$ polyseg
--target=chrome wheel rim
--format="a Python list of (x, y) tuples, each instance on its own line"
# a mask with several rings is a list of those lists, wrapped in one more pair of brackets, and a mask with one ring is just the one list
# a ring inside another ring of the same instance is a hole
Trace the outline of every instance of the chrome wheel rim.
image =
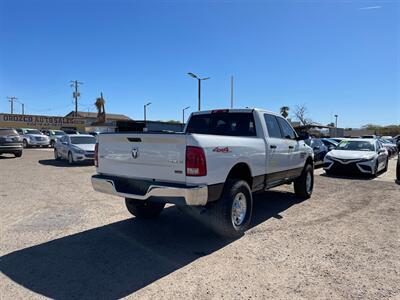
[(306, 178), (306, 187), (307, 193), (310, 193), (312, 189), (312, 176), (310, 172), (308, 172)]
[(246, 196), (242, 193), (237, 193), (233, 201), (231, 214), (232, 222), (234, 226), (238, 226), (242, 225), (243, 221), (245, 220), (247, 209), (247, 201)]

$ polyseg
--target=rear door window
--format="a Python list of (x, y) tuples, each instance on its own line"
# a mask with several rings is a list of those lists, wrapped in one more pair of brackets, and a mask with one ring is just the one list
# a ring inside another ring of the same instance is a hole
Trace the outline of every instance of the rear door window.
[(264, 114), (264, 117), (268, 132), (270, 138), (282, 138), (281, 130), (280, 129), (277, 119), (274, 115)]

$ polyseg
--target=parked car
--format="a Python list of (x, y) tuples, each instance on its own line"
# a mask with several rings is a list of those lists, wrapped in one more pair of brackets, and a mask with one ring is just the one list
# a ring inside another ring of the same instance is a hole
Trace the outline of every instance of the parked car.
[(194, 206), (204, 209), (209, 217), (208, 221), (216, 231), (222, 235), (231, 237), (241, 235), (249, 227), (253, 209), (252, 193), (265, 190), (282, 184), (293, 183), (296, 196), (306, 199), (310, 197), (313, 189), (313, 150), (304, 143), (304, 137), (298, 136), (288, 121), (277, 114), (257, 109), (230, 109), (224, 110), (203, 111), (192, 113), (183, 133), (103, 133), (99, 135), (95, 155), (96, 175), (92, 176), (92, 186), (97, 191), (123, 197), (129, 212), (139, 218), (155, 218), (161, 213), (166, 203)]
[(329, 138), (332, 140), (338, 143), (338, 144), (342, 141), (347, 139), (348, 138), (339, 137), (341, 138), (337, 137), (333, 137), (335, 138)]
[(390, 157), (396, 155), (397, 151), (397, 145), (385, 139), (381, 138), (380, 137), (379, 141), (382, 145), (384, 147), (387, 149)]
[(53, 149), (54, 147), (57, 139), (58, 139), (67, 134), (65, 132), (61, 130), (44, 129), (40, 131), (50, 138), (50, 145)]
[(96, 137), (101, 133), (97, 131), (90, 131), (92, 132), (89, 132), (87, 133), (93, 136)]
[(342, 141), (335, 150), (330, 151), (325, 157), (324, 162), (324, 169), (327, 174), (333, 173), (358, 174), (371, 174), (369, 175), (377, 176), (380, 171), (386, 171), (388, 167), (388, 151), (382, 146), (381, 146), (377, 139), (366, 139), (363, 138), (359, 139), (350, 139)]
[(375, 135), (362, 135), (361, 138), (366, 139), (375, 139), (378, 137)]
[(71, 165), (79, 161), (90, 160), (94, 160), (94, 152), (95, 148), (96, 140), (93, 136), (89, 135), (80, 134), (78, 135), (65, 135), (58, 139), (57, 140), (54, 149), (54, 156), (56, 160), (67, 159), (69, 164)]
[(26, 148), (34, 146), (37, 147), (49, 147), (50, 143), (50, 138), (38, 130), (36, 129), (21, 128), (17, 128), (16, 130), (22, 138), (23, 140), (23, 147)]
[(19, 135), (16, 130), (9, 128), (0, 128), (0, 155), (3, 154), (14, 154), (15, 157), (21, 157), (23, 152), (22, 141), (22, 139)]
[(72, 136), (72, 134), (76, 135), (80, 134), (80, 132), (76, 130), (72, 129), (63, 129), (63, 131), (67, 134), (71, 134)]
[(310, 138), (305, 140), (304, 140), (306, 144), (312, 148), (313, 149), (314, 157), (314, 164), (317, 165), (323, 164), (325, 155), (329, 152), (328, 147), (323, 143), (321, 139), (317, 138)]
[(321, 140), (328, 149), (328, 152), (335, 149), (338, 145), (340, 143), (330, 138), (322, 138)]

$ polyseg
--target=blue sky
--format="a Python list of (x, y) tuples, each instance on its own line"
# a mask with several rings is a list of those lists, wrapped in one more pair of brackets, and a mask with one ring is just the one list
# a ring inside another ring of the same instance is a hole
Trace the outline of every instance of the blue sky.
[[(258, 107), (276, 111), (283, 105), (289, 106), (292, 113), (297, 104), (307, 104), (310, 119), (326, 124), (334, 120), (333, 114), (339, 114), (338, 126), (355, 127), (368, 123), (383, 124), (400, 124), (400, 1), (166, 1), (134, 1), (122, 0), (94, 1), (0, 0), (0, 112), (10, 111), (6, 96), (16, 96), (26, 105), (26, 113), (63, 115), (74, 108), (69, 81), (77, 79), (85, 83), (81, 87), (80, 111), (94, 110), (93, 102), (102, 90), (106, 101), (106, 111), (125, 114), (136, 119), (143, 119), (143, 104), (151, 100), (152, 104), (148, 109), (148, 118), (165, 120), (181, 118), (181, 108), (190, 105), (192, 110), (197, 109), (197, 82), (185, 73), (189, 72), (212, 77), (202, 85), (202, 102), (205, 109), (228, 107), (230, 102), (230, 75), (235, 76), (235, 107)], [(20, 112), (20, 105), (16, 104), (16, 111)]]

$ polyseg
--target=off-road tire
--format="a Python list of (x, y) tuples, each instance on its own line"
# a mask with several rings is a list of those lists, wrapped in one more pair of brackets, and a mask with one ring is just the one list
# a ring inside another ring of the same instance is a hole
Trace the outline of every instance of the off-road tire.
[(22, 151), (17, 151), (19, 152), (14, 152), (14, 156), (17, 157), (21, 157), (23, 153)]
[[(253, 205), (253, 200), (250, 188), (246, 181), (240, 180), (228, 179), (225, 184), (221, 198), (215, 202), (210, 203), (208, 211), (211, 221), (212, 229), (219, 235), (230, 238), (236, 238), (242, 236), (249, 227), (251, 222)], [(247, 207), (244, 220), (242, 222), (239, 226), (234, 225), (232, 218), (232, 208), (235, 197), (239, 193), (243, 193), (246, 199)]]
[(165, 204), (165, 203), (152, 202), (147, 200), (146, 201), (133, 199), (129, 198), (125, 198), (125, 203), (128, 210), (131, 214), (138, 218), (143, 219), (150, 219), (157, 218), (161, 213), (164, 208)]
[[(306, 164), (299, 178), (297, 178), (294, 182), (294, 189), (296, 196), (297, 196), (303, 199), (307, 199), (310, 198), (313, 190), (314, 181), (313, 168), (314, 167), (310, 164)], [(307, 189), (307, 183), (306, 185), (307, 177), (308, 172), (311, 176), (311, 189)]]

